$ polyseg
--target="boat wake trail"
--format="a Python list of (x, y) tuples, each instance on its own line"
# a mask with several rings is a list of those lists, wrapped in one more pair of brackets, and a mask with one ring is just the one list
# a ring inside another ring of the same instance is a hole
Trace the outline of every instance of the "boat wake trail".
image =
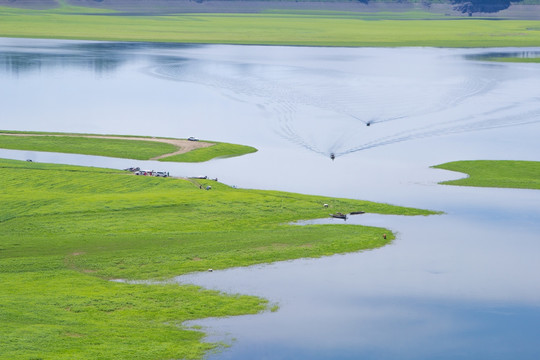
[(404, 75), (388, 76), (381, 70), (371, 72), (363, 67), (361, 71), (344, 71), (337, 69), (317, 69), (298, 66), (286, 66), (262, 64), (253, 64), (202, 59), (185, 59), (155, 66), (146, 70), (149, 75), (181, 82), (190, 82), (213, 88), (232, 99), (257, 105), (270, 121), (269, 126), (276, 135), (295, 145), (325, 156), (332, 154), (339, 156), (406, 141), (540, 122), (540, 90), (534, 90), (523, 97), (523, 93), (515, 94), (505, 86), (515, 80), (512, 76), (496, 76), (490, 67), (466, 68), (468, 72), (444, 63), (434, 65), (426, 76), (423, 68), (413, 69)]

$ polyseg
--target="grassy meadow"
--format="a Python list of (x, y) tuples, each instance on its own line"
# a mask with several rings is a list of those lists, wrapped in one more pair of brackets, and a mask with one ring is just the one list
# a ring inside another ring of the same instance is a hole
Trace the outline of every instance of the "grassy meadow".
[(507, 161), (479, 160), (477, 161), (462, 161), (452, 162), (434, 166), (436, 168), (465, 173), (470, 176), (466, 178), (457, 180), (443, 182), (442, 184), (466, 186), (488, 187), (511, 188), (534, 189), (540, 189), (540, 162), (532, 161)]
[[(8, 149), (65, 153), (70, 153), (142, 160), (148, 160), (174, 152), (181, 149), (176, 145), (154, 141), (150, 138), (140, 137), (133, 139), (118, 139), (85, 137), (89, 135), (77, 134), (22, 132), (0, 132), (0, 148)], [(217, 158), (234, 157), (256, 152), (255, 148), (243, 145), (214, 142), (210, 142), (211, 146), (190, 151), (186, 153), (159, 158), (158, 161), (185, 162), (202, 162)], [(115, 137), (128, 137), (126, 136), (111, 135)], [(25, 136), (12, 136), (16, 134)]]
[[(427, 215), (433, 212), (362, 201), (268, 191), (235, 189), (211, 180), (196, 183), (181, 179), (140, 177), (118, 170), (0, 160), (0, 280), (2, 287), (0, 294), (0, 359), (181, 359), (198, 359), (217, 344), (202, 343), (203, 333), (182, 327), (183, 321), (200, 318), (254, 313), (266, 310), (270, 307), (266, 300), (248, 296), (227, 295), (194, 287), (174, 284), (129, 284), (108, 281), (112, 279), (164, 279), (190, 272), (241, 266), (307, 257), (316, 257), (380, 247), (393, 240), (393, 234), (386, 229), (345, 225), (287, 225), (297, 220), (327, 217), (330, 212), (364, 211), (390, 214)], [(212, 185), (212, 190), (200, 190), (199, 185)]]
[(447, 17), (427, 12), (381, 13), (363, 13), (320, 11), (278, 11), (255, 14), (171, 14), (163, 16), (129, 16), (112, 13), (102, 13), (95, 9), (65, 6), (51, 10), (34, 10), (0, 7), (0, 37), (12, 37), (161, 42), (198, 43), (289, 45), (330, 46), (420, 46), (449, 47), (471, 47), (540, 46), (540, 26), (537, 21), (470, 19), (459, 17)]

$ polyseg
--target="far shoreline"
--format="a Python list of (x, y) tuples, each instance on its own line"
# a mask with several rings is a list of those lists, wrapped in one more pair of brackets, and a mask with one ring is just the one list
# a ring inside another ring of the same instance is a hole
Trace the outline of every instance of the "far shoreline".
[(15, 39), (42, 39), (150, 43), (234, 45), (323, 47), (381, 47), (388, 48), (411, 47), (456, 48), (475, 48), (540, 47), (540, 32), (537, 20), (509, 20), (496, 17), (468, 17), (436, 13), (414, 9), (404, 12), (305, 12), (285, 11), (254, 13), (199, 13), (156, 15), (119, 16), (114, 13), (101, 14), (87, 13), (94, 8), (84, 7), (70, 7), (45, 10), (32, 10), (4, 7), (0, 7), (0, 37)]

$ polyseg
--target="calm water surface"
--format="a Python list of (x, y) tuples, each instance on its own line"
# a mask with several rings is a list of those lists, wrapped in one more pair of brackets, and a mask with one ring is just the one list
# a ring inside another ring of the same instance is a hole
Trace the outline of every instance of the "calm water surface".
[[(260, 152), (242, 157), (199, 164), (175, 164), (61, 154), (0, 150), (0, 157), (121, 168), (133, 165), (167, 171), (179, 176), (207, 175), (231, 185), (356, 198), (445, 211), (445, 215), (408, 218), (367, 214), (350, 218), (345, 224), (368, 224), (392, 229), (399, 236), (393, 244), (373, 251), (178, 277), (180, 283), (192, 282), (223, 291), (262, 295), (280, 306), (279, 311), (260, 315), (199, 321), (209, 334), (209, 341), (230, 341), (233, 346), (210, 359), (537, 359), (540, 352), (540, 282), (540, 191), (527, 190), (468, 188), (435, 185), (439, 181), (462, 175), (429, 168), (443, 162), (467, 159), (505, 159), (540, 160), (540, 65), (482, 62), (482, 54), (532, 54), (540, 49), (454, 49), (404, 48), (398, 49), (172, 45), (0, 39), (0, 128), (12, 130), (56, 131), (202, 138), (257, 146)], [(330, 152), (337, 154), (334, 163), (329, 158)]]

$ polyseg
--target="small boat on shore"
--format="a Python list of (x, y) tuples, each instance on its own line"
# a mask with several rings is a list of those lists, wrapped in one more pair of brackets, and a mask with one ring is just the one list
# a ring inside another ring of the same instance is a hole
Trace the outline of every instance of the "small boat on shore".
[(354, 215), (365, 214), (365, 212), (363, 211), (356, 211), (354, 212), (350, 212), (349, 215)]
[(347, 215), (345, 214), (343, 214), (339, 212), (338, 213), (330, 214), (331, 217), (336, 218), (342, 219), (346, 220), (347, 219)]

